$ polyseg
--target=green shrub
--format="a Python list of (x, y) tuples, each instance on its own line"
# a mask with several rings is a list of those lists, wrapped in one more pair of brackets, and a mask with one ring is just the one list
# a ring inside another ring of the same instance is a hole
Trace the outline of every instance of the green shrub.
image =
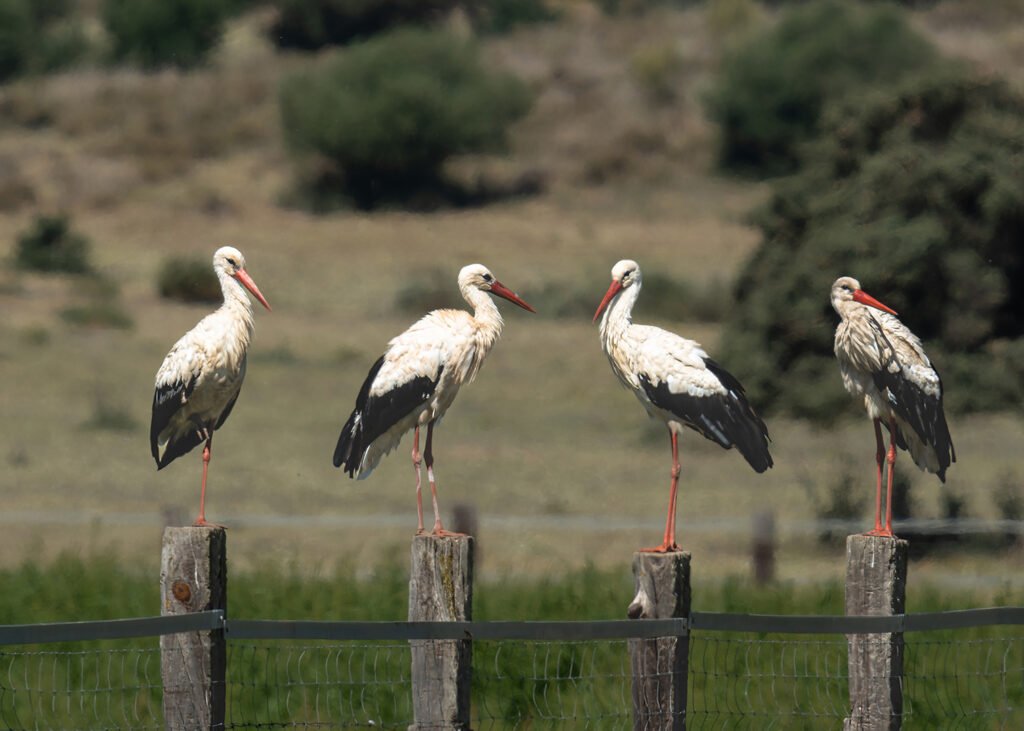
[(418, 316), (435, 309), (464, 307), (465, 304), (452, 277), (451, 272), (440, 269), (434, 269), (419, 273), (415, 276), (407, 279), (404, 285), (396, 293), (394, 306), (397, 312)]
[(157, 279), (157, 287), (161, 297), (191, 303), (217, 303), (221, 301), (222, 294), (219, 282), (208, 260), (203, 258), (174, 256), (166, 259), (161, 266)]
[(135, 324), (120, 301), (120, 288), (116, 281), (101, 275), (95, 274), (82, 280), (81, 285), (77, 290), (79, 297), (78, 303), (63, 309), (60, 314), (63, 320), (69, 324), (77, 327), (129, 329)]
[(277, 19), (270, 31), (271, 38), (280, 47), (314, 50), (329, 45), (337, 45), (368, 37), (399, 26), (427, 23), (442, 18), (458, 4), (457, 0), (276, 0), (274, 4), (278, 11)]
[(102, 11), (103, 20), (112, 42), (112, 54), (116, 61), (137, 63), (146, 68), (156, 68), (164, 66), (193, 67), (203, 62), (209, 52), (220, 40), (229, 8), (226, 0), (104, 0)]
[(910, 29), (899, 9), (886, 6), (864, 6), (832, 0), (801, 5), (787, 10), (778, 24), (732, 49), (723, 59), (718, 81), (706, 100), (709, 115), (720, 126), (720, 164), (727, 168), (769, 174), (791, 171), (797, 163), (798, 143), (817, 132), (820, 114), (826, 103), (867, 86), (894, 82), (910, 72), (935, 64), (938, 56), (926, 40)]
[(550, 7), (545, 0), (480, 0), (473, 7), (475, 14), (473, 24), (479, 30), (486, 33), (506, 33), (519, 26), (553, 21), (559, 17), (559, 13)]
[(65, 215), (44, 216), (36, 218), (31, 228), (18, 237), (15, 262), (18, 268), (35, 271), (46, 272), (86, 273), (91, 269), (88, 259), (89, 242), (85, 237), (72, 231), (69, 217)]
[(41, 73), (52, 72), (72, 66), (88, 55), (90, 48), (88, 39), (81, 25), (76, 23), (63, 23), (54, 25), (46, 30), (40, 39), (36, 54), (35, 65)]
[(442, 165), (455, 154), (496, 150), (503, 146), (509, 124), (528, 110), (529, 98), (525, 85), (510, 75), (486, 69), (475, 44), (438, 32), (406, 30), (361, 43), (316, 69), (297, 74), (283, 81), (280, 97), (284, 131), (290, 148), (300, 156), (316, 155), (336, 174), (322, 178), (335, 183), (359, 208), (369, 209), (386, 202), (407, 204), (421, 194), (443, 188)]
[(138, 430), (139, 424), (131, 413), (123, 404), (117, 403), (104, 396), (97, 396), (94, 402), (93, 411), (89, 419), (82, 424), (82, 428), (90, 430), (105, 431), (119, 431), (126, 432)]
[(0, 81), (4, 81), (27, 71), (30, 67), (34, 46), (35, 26), (29, 2), (25, 0), (0, 0)]
[(806, 150), (800, 174), (776, 183), (770, 202), (756, 215), (764, 239), (736, 282), (736, 305), (724, 334), (723, 361), (734, 364), (754, 403), (809, 417), (825, 418), (855, 407), (842, 388), (832, 351), (836, 317), (829, 303), (830, 284), (840, 275), (856, 276), (867, 290), (896, 310), (921, 339), (944, 380), (947, 408), (953, 411), (1018, 408), (1024, 401), (1024, 249), (1020, 244), (1024, 213), (1024, 100), (999, 81), (945, 71), (905, 81), (897, 90), (868, 92), (827, 109), (820, 139)]
[(73, 8), (68, 0), (0, 0), (0, 82), (27, 73), (52, 71), (68, 66), (82, 58), (88, 48), (88, 43), (80, 24), (65, 20)]
[(681, 86), (681, 78), (683, 66), (682, 59), (674, 44), (665, 43), (657, 45), (644, 45), (630, 58), (630, 70), (634, 78), (652, 101), (659, 104), (666, 104), (676, 100)]

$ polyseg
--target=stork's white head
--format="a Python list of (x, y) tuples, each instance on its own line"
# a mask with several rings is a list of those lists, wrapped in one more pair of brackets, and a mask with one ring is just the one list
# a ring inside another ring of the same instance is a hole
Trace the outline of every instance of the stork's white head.
[(872, 307), (891, 314), (898, 314), (893, 310), (862, 290), (859, 281), (852, 277), (844, 276), (837, 279), (833, 284), (831, 290), (831, 303), (836, 312), (843, 317), (849, 302), (855, 302)]
[(214, 253), (213, 260), (213, 267), (219, 278), (229, 277), (237, 280), (259, 300), (268, 311), (272, 309), (269, 304), (245, 269), (245, 258), (239, 250), (230, 246), (223, 246)]
[(531, 312), (536, 311), (515, 293), (506, 287), (494, 277), (487, 267), (481, 264), (471, 264), (462, 268), (457, 281), (464, 296), (472, 289), (488, 292), (503, 298)]
[(642, 274), (638, 263), (632, 260), (624, 259), (616, 263), (611, 271), (612, 281), (605, 295), (596, 310), (593, 320), (596, 321), (614, 298), (622, 291), (631, 287), (641, 288), (642, 282)]

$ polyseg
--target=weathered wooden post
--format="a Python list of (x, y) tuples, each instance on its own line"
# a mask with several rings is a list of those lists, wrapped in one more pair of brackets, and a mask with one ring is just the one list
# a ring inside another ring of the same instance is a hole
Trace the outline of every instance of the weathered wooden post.
[[(689, 635), (681, 637), (629, 640), (633, 678), (632, 696), (633, 704), (634, 731), (680, 731), (685, 728), (687, 695), (687, 672)], [(689, 618), (691, 603), (690, 578), (690, 553), (678, 551), (666, 553), (634, 552), (633, 571), (637, 593), (627, 612), (631, 619)]]
[(754, 513), (752, 528), (753, 537), (752, 546), (752, 572), (755, 583), (760, 586), (770, 583), (775, 580), (775, 545), (776, 541), (775, 518), (774, 512), (770, 510), (765, 510)]
[[(902, 726), (904, 638), (902, 633), (850, 634), (848, 659), (850, 714), (844, 721), (844, 731), (897, 731)], [(905, 613), (908, 545), (907, 541), (892, 538), (862, 535), (847, 536), (846, 615), (893, 615)]]
[[(226, 641), (222, 630), (165, 635), (160, 638), (165, 726), (169, 731), (194, 731), (225, 728)], [(161, 571), (161, 615), (178, 615), (216, 609), (227, 610), (226, 531), (222, 528), (194, 527), (166, 527), (163, 535)]]
[[(464, 535), (448, 536), (417, 535), (413, 538), (408, 617), (410, 621), (468, 621), (472, 619), (473, 537)], [(414, 722), (409, 731), (444, 730), (461, 731), (470, 729), (470, 694), (472, 643), (468, 640), (411, 640), (413, 709)]]

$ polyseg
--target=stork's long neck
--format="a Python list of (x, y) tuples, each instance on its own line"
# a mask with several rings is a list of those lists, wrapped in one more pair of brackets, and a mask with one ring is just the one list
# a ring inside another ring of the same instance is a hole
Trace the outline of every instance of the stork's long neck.
[(606, 351), (608, 344), (620, 340), (632, 324), (632, 310), (639, 296), (641, 285), (639, 282), (620, 291), (613, 299), (604, 312), (600, 324), (600, 333), (602, 341), (606, 344)]
[(490, 295), (481, 290), (474, 287), (470, 287), (463, 291), (463, 295), (468, 304), (473, 308), (473, 316), (476, 323), (476, 335), (478, 346), (485, 352), (494, 344), (500, 335), (503, 327), (503, 320), (497, 306)]
[(224, 299), (223, 306), (218, 310), (230, 319), (236, 336), (243, 351), (247, 348), (252, 336), (254, 328), (254, 316), (252, 303), (246, 290), (238, 280), (224, 272), (218, 271), (218, 275)]

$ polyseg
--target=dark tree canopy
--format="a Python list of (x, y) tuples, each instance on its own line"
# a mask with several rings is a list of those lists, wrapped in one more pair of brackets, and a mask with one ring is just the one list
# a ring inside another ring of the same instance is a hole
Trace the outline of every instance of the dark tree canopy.
[(780, 22), (730, 50), (723, 59), (718, 79), (706, 99), (709, 114), (719, 126), (720, 143), (719, 162), (725, 168), (766, 175), (792, 172), (797, 167), (799, 143), (817, 132), (821, 113), (828, 102), (859, 88), (889, 83), (912, 72), (937, 64), (938, 55), (926, 39), (911, 28), (899, 8), (829, 0), (792, 5), (781, 14)]
[(1024, 405), (1024, 100), (999, 82), (948, 70), (908, 80), (894, 89), (861, 94), (829, 107), (823, 118), (821, 136), (803, 151), (801, 172), (777, 183), (769, 203), (757, 215), (764, 240), (736, 282), (737, 305), (726, 331), (727, 362), (737, 363), (754, 403), (809, 417), (826, 418), (843, 411), (849, 399), (843, 390), (831, 349), (837, 318), (828, 302), (830, 285), (840, 274), (858, 277), (864, 289), (901, 313), (901, 319), (921, 337), (944, 382), (947, 406), (953, 410), (1006, 409)]

